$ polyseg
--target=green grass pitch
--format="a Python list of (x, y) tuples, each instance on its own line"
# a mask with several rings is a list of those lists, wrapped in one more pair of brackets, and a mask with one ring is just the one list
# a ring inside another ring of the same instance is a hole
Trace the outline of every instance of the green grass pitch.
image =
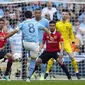
[(46, 80), (48, 81), (44, 80), (46, 81), (41, 80), (43, 81), (36, 80), (38, 81), (35, 80), (30, 82), (20, 81), (16, 80), (18, 81), (0, 81), (0, 85), (85, 85), (85, 80)]

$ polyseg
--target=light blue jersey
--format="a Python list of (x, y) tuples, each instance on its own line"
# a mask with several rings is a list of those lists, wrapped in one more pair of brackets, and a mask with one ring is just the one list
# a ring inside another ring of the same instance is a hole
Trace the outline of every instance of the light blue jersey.
[[(46, 19), (44, 18), (40, 18), (42, 19), (38, 21), (34, 18), (32, 19), (38, 22), (44, 26), (44, 27), (49, 28), (49, 21)], [(39, 32), (39, 43), (43, 42), (42, 41), (44, 31), (40, 29)]]
[(45, 28), (44, 27), (44, 26), (34, 20), (30, 19), (28, 19), (24, 21), (18, 25), (18, 27), (21, 31), (22, 30), (23, 35), (22, 33), (23, 36), (23, 40), (27, 42), (39, 42), (39, 32), (38, 34), (39, 31), (37, 30)]
[[(22, 55), (22, 32), (20, 31), (14, 35), (13, 36), (9, 38), (10, 45), (12, 53), (21, 53)], [(11, 32), (15, 29), (11, 28), (10, 27), (9, 32)]]

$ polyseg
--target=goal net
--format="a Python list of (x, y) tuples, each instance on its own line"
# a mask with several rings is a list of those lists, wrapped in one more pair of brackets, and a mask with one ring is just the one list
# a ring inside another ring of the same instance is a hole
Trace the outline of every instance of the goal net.
[[(0, 17), (4, 17), (5, 21), (5, 27), (4, 31), (8, 32), (13, 30), (16, 25), (21, 22), (25, 19), (24, 15), (23, 15), (25, 11), (30, 10), (33, 12), (33, 17), (35, 17), (34, 12), (37, 8), (40, 8), (42, 13), (42, 17), (43, 17), (49, 20), (47, 21), (54, 20), (60, 20), (62, 19), (61, 12), (62, 14), (62, 9), (68, 9), (69, 11), (69, 15), (67, 16), (70, 22), (72, 23), (73, 27), (73, 31), (75, 35), (75, 39), (76, 45), (77, 47), (75, 52), (74, 50), (75, 59), (77, 60), (79, 68), (79, 70), (81, 77), (85, 77), (85, 33), (84, 35), (85, 27), (85, 0), (5, 0), (0, 0)], [(10, 76), (11, 79), (23, 79), (27, 76), (27, 72), (29, 63), (29, 52), (25, 51), (22, 44), (22, 36), (23, 36), (21, 32), (20, 32), (8, 39), (7, 49), (6, 49), (9, 53), (9, 51), (14, 52), (18, 52), (18, 51), (22, 54), (22, 58), (19, 59), (14, 61), (12, 68), (12, 70)], [(65, 75), (57, 63), (54, 62), (54, 63), (51, 70), (50, 74), (50, 78), (54, 76), (52, 75), (56, 75), (57, 78), (59, 74), (60, 75), (63, 76)], [(75, 73), (73, 68), (71, 64), (71, 61), (67, 54), (64, 51), (64, 57), (63, 59), (68, 68), (71, 75), (75, 77)], [(0, 68), (3, 75), (4, 72), (6, 67), (6, 64), (7, 62), (0, 64)], [(51, 4), (47, 5), (49, 1), (51, 1), (52, 5), (52, 7), (49, 5)], [(51, 7), (51, 11), (47, 10), (48, 5), (50, 7)], [(81, 31), (77, 29), (80, 28), (81, 30)], [(40, 68), (38, 72), (40, 73)]]

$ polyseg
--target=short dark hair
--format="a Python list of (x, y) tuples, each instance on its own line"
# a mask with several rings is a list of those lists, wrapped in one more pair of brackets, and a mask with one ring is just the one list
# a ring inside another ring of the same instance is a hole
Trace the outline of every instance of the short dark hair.
[(25, 11), (24, 16), (25, 14), (25, 18), (32, 18), (32, 12), (30, 11)]
[(56, 21), (55, 20), (51, 20), (49, 23), (50, 24), (56, 24)]
[(8, 12), (10, 10), (7, 8), (6, 7), (5, 12)]
[(58, 7), (61, 6), (63, 6), (63, 4), (59, 4)]
[(67, 9), (63, 9), (62, 12), (69, 12), (69, 10)]
[(0, 22), (1, 21), (5, 22), (3, 18), (0, 18)]

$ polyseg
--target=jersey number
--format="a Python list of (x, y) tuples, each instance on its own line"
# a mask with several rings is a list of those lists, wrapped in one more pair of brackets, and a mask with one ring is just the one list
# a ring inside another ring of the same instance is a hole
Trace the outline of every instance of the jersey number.
[(34, 25), (31, 23), (28, 24), (29, 30), (30, 33), (34, 33), (35, 31)]

